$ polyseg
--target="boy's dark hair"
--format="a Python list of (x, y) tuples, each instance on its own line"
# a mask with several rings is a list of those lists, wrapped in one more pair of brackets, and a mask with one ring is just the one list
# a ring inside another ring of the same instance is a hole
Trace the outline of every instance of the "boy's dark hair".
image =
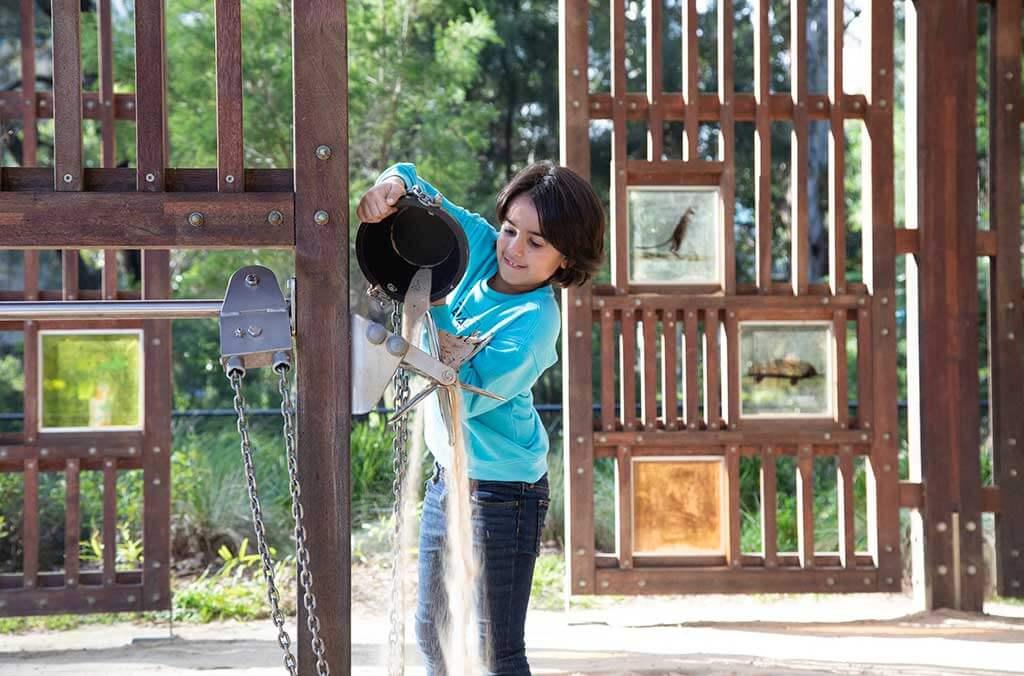
[(560, 286), (582, 285), (600, 268), (604, 253), (605, 213), (599, 198), (590, 184), (572, 170), (549, 161), (539, 161), (519, 171), (497, 196), (496, 212), (499, 224), (504, 221), (512, 201), (521, 194), (529, 195), (538, 214), (542, 237), (565, 256), (568, 262), (565, 268), (559, 268), (549, 281)]

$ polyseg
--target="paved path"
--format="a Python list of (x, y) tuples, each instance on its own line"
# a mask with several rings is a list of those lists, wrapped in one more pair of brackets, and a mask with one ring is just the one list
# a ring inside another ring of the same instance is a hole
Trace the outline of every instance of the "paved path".
[[(989, 606), (985, 616), (947, 612), (913, 615), (910, 600), (899, 596), (852, 596), (752, 597), (709, 596), (633, 599), (626, 602), (603, 602), (597, 607), (559, 611), (531, 611), (527, 638), (534, 674), (625, 674), (670, 676), (677, 674), (741, 675), (786, 674), (886, 674), (927, 675), (1024, 673), (1024, 606)], [(274, 631), (269, 621), (175, 626), (172, 638), (167, 627), (124, 624), (0, 637), (0, 675), (15, 676), (34, 674), (117, 676), (148, 673), (195, 676), (212, 669), (253, 676), (284, 673)], [(353, 617), (353, 675), (381, 674), (387, 619), (360, 611)], [(409, 676), (423, 674), (412, 645), (408, 645)]]

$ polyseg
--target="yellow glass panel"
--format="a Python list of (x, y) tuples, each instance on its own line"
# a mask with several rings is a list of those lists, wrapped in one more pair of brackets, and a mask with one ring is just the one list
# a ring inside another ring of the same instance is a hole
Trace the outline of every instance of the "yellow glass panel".
[(633, 474), (634, 554), (691, 555), (720, 554), (724, 552), (722, 501), (722, 459), (679, 459), (668, 460), (633, 460)]
[(42, 333), (42, 427), (63, 429), (136, 428), (141, 426), (141, 393), (140, 334), (136, 332), (106, 333)]

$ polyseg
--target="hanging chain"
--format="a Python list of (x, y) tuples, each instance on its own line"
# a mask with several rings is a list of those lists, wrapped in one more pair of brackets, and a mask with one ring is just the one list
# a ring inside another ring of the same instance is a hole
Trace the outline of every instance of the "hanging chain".
[(281, 411), (284, 422), (284, 434), (292, 504), (292, 513), (295, 523), (294, 531), (299, 578), (303, 591), (303, 602), (306, 612), (306, 623), (310, 634), (311, 646), (316, 659), (316, 668), (318, 676), (329, 676), (329, 668), (324, 655), (324, 643), (320, 635), (320, 622), (316, 612), (316, 600), (313, 590), (313, 578), (310, 566), (310, 556), (306, 545), (307, 535), (303, 522), (303, 512), (298, 474), (294, 419), (295, 413), (291, 396), (291, 387), (288, 379), (289, 365), (286, 363), (274, 365), (279, 377), (278, 389), (281, 396)]
[(284, 665), (291, 676), (297, 676), (297, 665), (296, 660), (290, 649), (290, 639), (285, 627), (285, 619), (280, 607), (280, 596), (275, 583), (273, 563), (270, 556), (256, 483), (252, 457), (252, 450), (249, 438), (248, 421), (245, 411), (245, 401), (241, 392), (242, 370), (230, 370), (228, 374), (234, 394), (234, 408), (237, 414), (237, 428), (241, 441), (241, 448), (258, 551), (262, 562), (262, 569), (267, 588), (267, 598), (271, 608), (271, 618), (278, 631), (278, 642), (284, 652)]
[[(395, 426), (393, 445), (393, 492), (394, 496), (392, 546), (392, 568), (388, 670), (389, 676), (402, 676), (404, 672), (404, 605), (402, 541), (403, 519), (403, 484), (408, 461), (406, 450), (409, 438), (408, 416), (404, 416)], [(402, 408), (408, 401), (410, 392), (408, 371), (399, 368), (394, 375), (393, 384), (395, 396), (395, 410)], [(392, 314), (393, 333), (401, 335), (402, 316), (401, 305), (394, 302)]]

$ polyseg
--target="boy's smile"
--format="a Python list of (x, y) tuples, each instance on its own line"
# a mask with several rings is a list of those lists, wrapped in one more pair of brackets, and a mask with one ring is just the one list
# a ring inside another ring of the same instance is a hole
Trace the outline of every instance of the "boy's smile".
[(537, 211), (530, 197), (526, 194), (521, 194), (512, 200), (505, 219), (502, 223), (496, 245), (496, 254), (498, 261), (498, 274), (489, 281), (493, 289), (506, 293), (524, 293), (545, 284), (557, 270), (567, 264), (566, 257), (545, 240), (542, 234)]

